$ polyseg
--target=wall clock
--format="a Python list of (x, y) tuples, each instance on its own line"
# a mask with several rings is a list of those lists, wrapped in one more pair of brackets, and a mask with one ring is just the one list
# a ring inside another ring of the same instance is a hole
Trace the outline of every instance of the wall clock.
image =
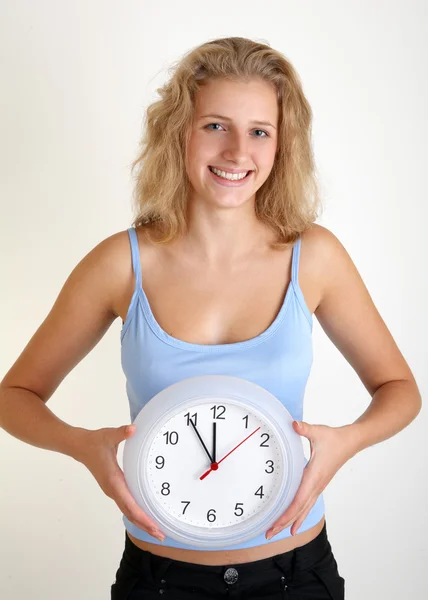
[(302, 478), (305, 461), (301, 438), (292, 428), (293, 419), (282, 403), (267, 390), (249, 381), (231, 376), (208, 375), (185, 379), (166, 388), (152, 398), (141, 410), (134, 421), (136, 432), (125, 443), (123, 455), (124, 476), (132, 495), (141, 508), (158, 523), (163, 533), (180, 542), (207, 549), (212, 549), (239, 544), (267, 531), (293, 500)]

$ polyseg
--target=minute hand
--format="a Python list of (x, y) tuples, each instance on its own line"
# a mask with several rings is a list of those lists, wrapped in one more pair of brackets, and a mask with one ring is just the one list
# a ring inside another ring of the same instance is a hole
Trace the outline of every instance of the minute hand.
[[(241, 445), (253, 435), (260, 429), (260, 426), (250, 434), (236, 446), (224, 456), (221, 460), (216, 463), (218, 465), (222, 462), (233, 452)], [(216, 469), (211, 468), (203, 474), (200, 478), (200, 480), (202, 480), (213, 470), (218, 470)]]
[(191, 418), (190, 421), (201, 443), (210, 460), (211, 465), (214, 462), (205, 444), (196, 427)]

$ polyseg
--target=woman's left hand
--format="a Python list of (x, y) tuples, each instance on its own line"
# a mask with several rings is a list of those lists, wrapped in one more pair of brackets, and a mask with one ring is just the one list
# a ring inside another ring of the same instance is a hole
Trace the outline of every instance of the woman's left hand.
[(357, 453), (353, 434), (352, 425), (341, 427), (333, 427), (322, 425), (312, 425), (305, 422), (299, 422), (293, 421), (293, 427), (295, 432), (307, 438), (310, 442), (311, 456), (304, 470), (302, 479), (297, 492), (291, 504), (266, 533), (266, 538), (269, 539), (292, 524), (290, 535), (295, 535), (319, 496), (340, 468)]

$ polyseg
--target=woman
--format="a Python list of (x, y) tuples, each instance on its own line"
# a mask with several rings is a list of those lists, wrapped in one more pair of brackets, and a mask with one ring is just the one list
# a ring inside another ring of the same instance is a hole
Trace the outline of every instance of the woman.
[[(187, 598), (344, 598), (344, 579), (340, 575), (327, 537), (322, 492), (338, 470), (356, 453), (397, 433), (411, 422), (420, 411), (421, 399), (414, 377), (378, 313), (354, 265), (341, 243), (329, 230), (314, 223), (320, 208), (310, 142), (311, 112), (295, 70), (281, 54), (266, 45), (241, 38), (226, 38), (203, 44), (185, 56), (160, 92), (162, 98), (149, 107), (146, 134), (134, 167), (139, 166), (136, 189), (137, 214), (132, 227), (100, 242), (72, 271), (50, 313), (1, 383), (0, 424), (7, 432), (28, 443), (70, 455), (89, 469), (105, 493), (115, 501), (123, 514), (126, 528), (124, 553), (110, 593), (115, 600), (153, 598), (163, 594), (175, 600)], [(117, 316), (121, 318), (122, 363), (127, 380), (132, 420), (151, 397), (172, 383), (199, 374), (235, 375), (263, 386), (281, 400), (295, 419), (294, 431), (310, 440), (311, 456), (295, 499), (268, 532), (236, 547), (205, 551), (164, 537), (157, 524), (139, 508), (130, 493), (116, 459), (118, 445), (135, 433), (135, 425), (89, 431), (62, 423), (45, 405), (66, 374), (97, 344)], [(368, 409), (355, 423), (335, 428), (302, 422), (304, 391), (311, 365), (311, 337), (313, 314), (356, 372), (373, 398)]]

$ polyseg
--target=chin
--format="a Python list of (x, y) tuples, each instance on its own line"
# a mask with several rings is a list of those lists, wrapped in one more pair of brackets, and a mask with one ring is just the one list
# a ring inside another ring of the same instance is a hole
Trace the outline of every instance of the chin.
[(230, 196), (222, 198), (218, 198), (210, 199), (209, 203), (211, 206), (215, 206), (221, 208), (238, 208), (251, 203), (255, 200), (255, 195), (248, 197), (239, 197), (235, 196), (235, 197)]

